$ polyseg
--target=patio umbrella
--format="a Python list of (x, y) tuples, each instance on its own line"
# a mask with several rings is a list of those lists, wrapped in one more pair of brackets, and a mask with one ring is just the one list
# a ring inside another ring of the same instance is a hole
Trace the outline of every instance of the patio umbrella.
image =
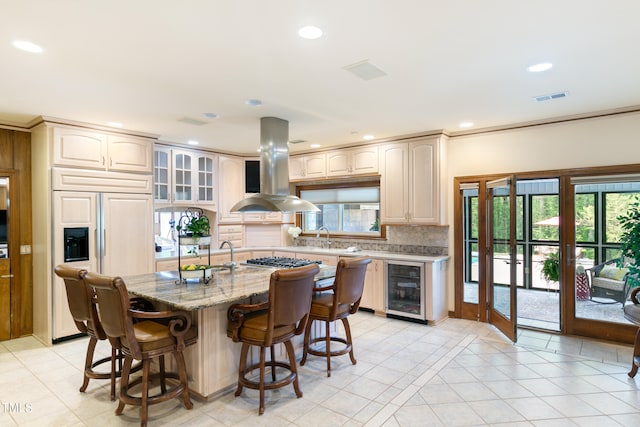
[(544, 220), (539, 221), (534, 223), (534, 225), (540, 225), (555, 226), (559, 226), (560, 222), (560, 218), (559, 216), (555, 216)]

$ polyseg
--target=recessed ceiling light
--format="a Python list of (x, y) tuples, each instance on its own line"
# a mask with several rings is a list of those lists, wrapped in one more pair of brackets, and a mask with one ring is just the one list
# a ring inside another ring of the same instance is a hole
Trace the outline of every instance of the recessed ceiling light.
[(28, 41), (22, 40), (15, 40), (17, 41), (13, 41), (13, 46), (20, 50), (32, 53), (42, 53), (44, 49), (40, 46)]
[(473, 122), (463, 122), (459, 124), (460, 129), (461, 128), (468, 128), (473, 126)]
[(322, 146), (319, 144), (310, 144), (310, 148), (319, 148)]
[(123, 124), (119, 122), (110, 122), (109, 121), (108, 126), (113, 127), (122, 128), (123, 126)]
[(219, 118), (219, 115), (214, 113), (203, 113), (203, 116), (207, 118), (212, 119)]
[(553, 65), (550, 63), (540, 63), (538, 64), (532, 65), (528, 67), (527, 66), (527, 71), (532, 72), (540, 72), (545, 71), (551, 69)]
[(368, 134), (361, 137), (365, 140), (371, 140), (375, 139), (375, 136), (370, 134)]
[(187, 143), (190, 145), (199, 145), (199, 141), (193, 140), (189, 140)]
[(305, 26), (301, 28), (300, 28), (298, 32), (299, 36), (306, 39), (310, 39), (311, 40), (320, 38), (323, 34), (323, 32), (320, 28), (313, 26)]
[(250, 106), (260, 106), (262, 105), (262, 101), (258, 99), (249, 99), (245, 101), (246, 104)]

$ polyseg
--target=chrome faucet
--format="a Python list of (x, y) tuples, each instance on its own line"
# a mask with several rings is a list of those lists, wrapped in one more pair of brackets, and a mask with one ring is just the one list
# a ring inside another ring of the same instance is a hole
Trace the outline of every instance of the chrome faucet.
[(230, 262), (228, 263), (223, 263), (223, 266), (232, 270), (236, 267), (236, 263), (234, 261), (234, 249), (233, 244), (228, 240), (226, 240), (221, 243), (219, 249), (223, 249), (223, 248), (226, 243), (229, 247), (230, 251)]
[(322, 226), (318, 228), (316, 238), (319, 238), (320, 236), (320, 231), (324, 230), (327, 234), (326, 245), (327, 243), (327, 248), (330, 248), (331, 244), (330, 238), (330, 234), (328, 229), (326, 226)]

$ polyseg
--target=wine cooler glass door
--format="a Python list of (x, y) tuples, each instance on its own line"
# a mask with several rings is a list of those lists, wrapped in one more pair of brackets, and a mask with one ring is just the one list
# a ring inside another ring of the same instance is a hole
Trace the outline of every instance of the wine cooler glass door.
[(386, 295), (387, 309), (388, 314), (418, 319), (425, 320), (425, 306), (424, 301), (425, 297), (424, 282), (424, 263), (418, 263), (387, 261), (385, 266), (387, 289)]

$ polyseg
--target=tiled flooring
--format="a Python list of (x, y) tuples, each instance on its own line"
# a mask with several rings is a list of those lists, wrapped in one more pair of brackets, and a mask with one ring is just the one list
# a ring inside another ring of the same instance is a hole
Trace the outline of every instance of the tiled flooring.
[[(300, 383), (304, 396), (297, 400), (291, 386), (267, 393), (265, 415), (257, 416), (257, 391), (246, 390), (236, 399), (231, 392), (211, 402), (194, 401), (194, 408), (188, 411), (176, 400), (150, 407), (150, 425), (255, 426), (482, 426), (491, 425), (526, 426), (622, 426), (636, 427), (640, 425), (640, 374), (633, 380), (627, 376), (632, 355), (632, 347), (527, 331), (520, 331), (518, 344), (514, 346), (487, 324), (449, 318), (436, 326), (427, 326), (360, 313), (350, 318), (354, 335), (357, 364), (352, 366), (347, 355), (334, 359), (332, 377), (326, 378), (324, 358), (312, 357), (300, 371)], [(79, 393), (86, 338), (46, 348), (31, 337), (0, 343), (0, 425), (69, 426), (139, 425), (138, 409), (128, 407), (120, 418), (112, 414), (117, 405), (108, 398), (108, 381), (92, 380), (86, 393)]]

